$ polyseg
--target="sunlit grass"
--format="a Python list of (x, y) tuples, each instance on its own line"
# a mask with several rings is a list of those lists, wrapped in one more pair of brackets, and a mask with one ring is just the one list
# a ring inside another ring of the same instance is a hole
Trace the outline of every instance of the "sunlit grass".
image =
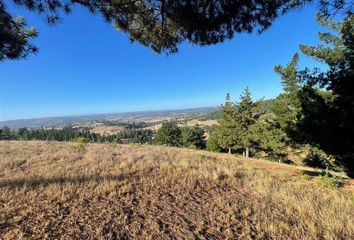
[(212, 239), (354, 239), (354, 201), (352, 192), (343, 190), (335, 183), (309, 168), (303, 168), (253, 159), (246, 160), (230, 155), (184, 149), (136, 145), (86, 144), (83, 150), (78, 151), (73, 143), (41, 142), (0, 142), (0, 237), (6, 239), (34, 238), (67, 239), (159, 239), (163, 238)]

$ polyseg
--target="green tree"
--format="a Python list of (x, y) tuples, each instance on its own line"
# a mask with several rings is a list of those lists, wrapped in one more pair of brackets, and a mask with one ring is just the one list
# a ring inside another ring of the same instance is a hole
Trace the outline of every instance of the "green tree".
[(324, 18), (318, 13), (318, 21), (325, 27), (329, 29), (329, 32), (319, 32), (319, 38), (323, 43), (316, 46), (309, 46), (301, 45), (300, 48), (303, 53), (317, 60), (327, 64), (329, 68), (327, 71), (321, 71), (317, 69), (310, 71), (306, 69), (298, 74), (299, 78), (303, 81), (303, 86), (299, 94), (301, 105), (301, 112), (302, 116), (297, 125), (298, 133), (294, 136), (294, 140), (302, 143), (308, 143), (321, 149), (327, 153), (335, 157), (337, 162), (344, 166), (350, 176), (354, 176), (354, 96), (353, 92), (354, 86), (354, 19), (353, 14), (348, 14), (342, 22), (336, 22), (328, 18)]
[(181, 140), (182, 146), (190, 148), (203, 149), (206, 147), (205, 135), (205, 131), (198, 125), (196, 123), (196, 125), (192, 127), (188, 127), (188, 126), (182, 128), (181, 135)]
[(4, 3), (0, 0), (0, 61), (7, 59), (14, 60), (27, 57), (30, 54), (35, 54), (38, 49), (29, 41), (33, 38), (37, 37), (39, 35), (34, 28), (27, 28), (24, 18), (20, 17), (12, 17), (5, 9)]
[(213, 134), (211, 134), (208, 139), (207, 141), (207, 145), (206, 147), (208, 151), (217, 152), (221, 151), (221, 148), (218, 141), (217, 137)]
[(265, 152), (269, 155), (279, 157), (285, 154), (286, 140), (285, 142), (286, 137), (286, 133), (282, 130), (278, 121), (273, 113), (267, 113), (260, 116), (256, 122), (250, 126), (249, 131), (249, 137), (253, 147), (257, 149)]
[(236, 105), (236, 111), (234, 121), (235, 126), (234, 133), (236, 137), (235, 147), (242, 150), (244, 157), (249, 158), (249, 149), (252, 143), (252, 136), (250, 132), (250, 126), (256, 122), (257, 110), (257, 105), (253, 102), (251, 97), (251, 93), (248, 87), (243, 91), (240, 97), (240, 101)]
[(240, 97), (240, 101), (236, 103), (232, 102), (229, 94), (227, 94), (225, 104), (221, 106), (221, 117), (218, 121), (219, 124), (213, 137), (216, 137), (221, 148), (228, 149), (229, 154), (231, 154), (232, 150), (242, 150), (244, 157), (249, 157), (249, 150), (252, 140), (251, 142), (249, 131), (250, 126), (255, 123), (257, 115), (259, 108), (256, 103), (252, 102), (251, 93), (248, 87), (243, 91)]
[(219, 146), (225, 149), (228, 149), (228, 153), (231, 154), (232, 149), (235, 149), (236, 143), (238, 141), (237, 137), (235, 133), (236, 127), (235, 118), (236, 112), (235, 103), (231, 101), (231, 98), (229, 92), (226, 97), (226, 100), (224, 105), (222, 105), (220, 109), (221, 117), (218, 121), (218, 126), (215, 132), (215, 136), (218, 140)]
[[(223, 150), (219, 143), (219, 133), (218, 135), (219, 127), (221, 126), (217, 125), (211, 125), (213, 126), (209, 126), (207, 131), (208, 135), (206, 147), (208, 151), (216, 152), (220, 152)], [(220, 117), (216, 119), (218, 120), (220, 119), (222, 115), (220, 111), (218, 111), (218, 114), (216, 114)]]
[(13, 138), (14, 137), (12, 132), (10, 128), (6, 126), (4, 126), (1, 130), (1, 140), (12, 140)]
[(168, 121), (170, 122), (164, 122), (161, 127), (161, 128), (157, 130), (154, 140), (157, 144), (175, 147), (181, 146), (181, 130), (177, 123), (173, 121)]
[(289, 64), (285, 68), (279, 65), (275, 66), (275, 72), (279, 74), (282, 80), (283, 92), (276, 99), (271, 105), (270, 110), (275, 114), (276, 118), (280, 125), (283, 130), (289, 134), (293, 131), (297, 123), (301, 117), (301, 105), (299, 96), (299, 91), (301, 90), (301, 86), (300, 81), (298, 75), (298, 66), (299, 58), (298, 54), (295, 54)]
[(18, 131), (18, 135), (21, 140), (28, 140), (29, 138), (29, 132), (27, 128), (20, 128)]
[[(273, 1), (265, 0), (233, 1), (217, 0), (213, 1), (207, 0), (196, 1), (174, 0), (128, 0), (122, 1), (90, 0), (12, 0), (14, 4), (45, 16), (49, 24), (60, 22), (60, 13), (70, 13), (73, 6), (78, 5), (85, 7), (88, 11), (102, 15), (105, 20), (121, 31), (128, 34), (132, 42), (137, 41), (146, 46), (151, 47), (154, 51), (172, 53), (177, 52), (179, 43), (187, 41), (193, 44), (206, 45), (215, 44), (234, 37), (237, 33), (257, 31), (261, 32), (269, 27), (275, 19), (293, 9), (296, 9), (315, 1), (313, 0), (287, 0)], [(34, 53), (38, 50), (30, 43), (30, 39), (38, 35), (34, 29), (27, 29), (22, 19), (18, 21), (5, 8), (4, 0), (0, 0), (0, 52), (1, 60), (10, 59), (18, 59), (26, 56), (30, 53)], [(353, 5), (352, 1), (336, 0), (320, 1), (319, 9), (325, 15), (330, 15), (342, 11), (350, 11)]]

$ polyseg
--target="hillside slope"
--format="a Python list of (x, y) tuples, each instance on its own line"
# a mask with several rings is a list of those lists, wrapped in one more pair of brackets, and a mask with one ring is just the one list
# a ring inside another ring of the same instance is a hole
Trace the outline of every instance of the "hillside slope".
[(305, 169), (258, 160), (243, 160), (229, 155), (183, 149), (132, 145), (90, 144), (84, 147), (69, 143), (47, 142), (0, 142), (0, 239), (42, 238), (57, 239), (250, 239), (354, 239), (354, 197), (352, 192), (326, 188), (314, 179), (309, 179), (301, 174)]

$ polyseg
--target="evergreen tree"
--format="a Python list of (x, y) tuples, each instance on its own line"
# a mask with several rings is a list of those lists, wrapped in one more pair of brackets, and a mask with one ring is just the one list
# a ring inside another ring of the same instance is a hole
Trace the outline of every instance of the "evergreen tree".
[[(203, 0), (197, 1), (175, 0), (143, 0), (139, 1), (133, 0), (116, 1), (100, 0), (12, 0), (14, 4), (46, 17), (49, 24), (54, 24), (60, 22), (60, 13), (70, 13), (73, 5), (80, 5), (92, 13), (101, 14), (106, 22), (110, 23), (122, 32), (129, 34), (130, 40), (139, 42), (145, 46), (151, 47), (154, 51), (172, 53), (177, 52), (179, 43), (187, 41), (193, 44), (208, 45), (219, 43), (232, 38), (238, 33), (257, 31), (261, 32), (269, 27), (275, 19), (291, 10), (296, 9), (313, 2), (313, 0), (283, 0), (279, 1), (259, 0), (242, 1), (238, 0), (229, 1), (221, 0)], [(11, 59), (18, 59), (37, 52), (37, 48), (30, 43), (31, 38), (36, 37), (36, 30), (26, 28), (23, 19), (17, 19), (10, 14), (6, 8), (4, 1), (0, 0), (0, 60)], [(319, 8), (323, 15), (331, 15), (341, 11), (351, 11), (353, 6), (352, 1), (336, 0), (321, 0)]]
[(279, 74), (281, 78), (284, 92), (277, 97), (275, 101), (271, 105), (270, 111), (275, 114), (276, 118), (280, 125), (282, 129), (290, 135), (292, 131), (293, 132), (296, 125), (301, 116), (300, 112), (301, 110), (301, 106), (300, 99), (298, 95), (301, 87), (298, 75), (298, 66), (299, 58), (298, 54), (295, 54), (289, 64), (285, 68), (279, 65), (275, 66), (275, 72)]
[(221, 106), (220, 110), (221, 114), (221, 118), (218, 121), (218, 126), (215, 133), (218, 140), (219, 145), (224, 149), (228, 149), (228, 153), (231, 154), (232, 149), (235, 149), (236, 143), (238, 140), (235, 133), (236, 126), (235, 119), (236, 110), (235, 105), (236, 104), (231, 101), (231, 99), (229, 92), (226, 97), (226, 99), (225, 104)]
[(177, 123), (173, 121), (168, 121), (170, 122), (164, 122), (161, 127), (156, 133), (155, 137), (154, 139), (157, 144), (175, 147), (177, 147), (181, 145), (181, 130)]
[(260, 116), (256, 122), (250, 126), (249, 132), (250, 140), (254, 149), (258, 150), (263, 151), (270, 155), (278, 157), (280, 159), (279, 157), (285, 154), (286, 140), (285, 142), (286, 137), (286, 133), (281, 129), (279, 124), (274, 114), (272, 113), (267, 113)]
[(206, 147), (205, 135), (205, 131), (198, 125), (196, 123), (196, 125), (192, 127), (188, 127), (188, 126), (182, 128), (181, 135), (181, 140), (182, 146), (190, 148), (203, 149)]
[(257, 114), (256, 104), (252, 101), (251, 94), (248, 86), (244, 91), (240, 97), (240, 101), (236, 105), (236, 110), (234, 120), (235, 127), (234, 132), (236, 139), (235, 145), (237, 149), (242, 149), (244, 157), (249, 158), (249, 149), (251, 145), (252, 141), (251, 139), (252, 135), (250, 133), (250, 126), (256, 122), (256, 118)]
[(1, 140), (12, 140), (14, 137), (12, 132), (10, 128), (6, 126), (2, 128), (1, 131)]
[(21, 140), (28, 140), (29, 138), (29, 130), (26, 128), (20, 128), (18, 131), (18, 135)]
[(300, 48), (303, 53), (315, 59), (325, 63), (329, 66), (329, 70), (323, 73), (317, 69), (311, 72), (307, 70), (302, 71), (299, 75), (304, 83), (304, 87), (301, 89), (300, 96), (302, 112), (303, 116), (297, 127), (299, 129), (297, 141), (302, 142), (306, 142), (318, 147), (323, 150), (328, 154), (335, 156), (337, 161), (346, 168), (349, 175), (354, 176), (354, 96), (353, 92), (354, 88), (354, 18), (353, 14), (348, 14), (343, 22), (335, 22), (330, 19), (324, 18), (318, 15), (318, 20), (322, 25), (331, 31), (319, 34), (319, 38), (325, 44), (320, 44), (316, 46), (309, 46), (301, 45)]
[(228, 93), (227, 95), (225, 104), (221, 106), (221, 119), (218, 120), (219, 125), (213, 137), (216, 137), (221, 148), (228, 149), (229, 155), (232, 150), (242, 150), (244, 157), (249, 157), (249, 150), (251, 143), (251, 137), (249, 131), (251, 125), (255, 123), (258, 109), (255, 107), (258, 105), (253, 102), (251, 97), (251, 93), (248, 86), (240, 96), (240, 101), (237, 103), (232, 102)]
[(221, 146), (220, 148), (219, 142), (216, 135), (213, 133), (211, 133), (207, 141), (207, 145), (206, 147), (208, 151), (217, 152), (221, 151)]

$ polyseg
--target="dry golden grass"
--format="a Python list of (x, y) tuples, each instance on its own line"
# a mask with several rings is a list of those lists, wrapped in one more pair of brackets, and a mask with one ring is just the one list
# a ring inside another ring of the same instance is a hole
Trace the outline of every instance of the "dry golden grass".
[(218, 125), (218, 121), (216, 120), (208, 120), (202, 121), (198, 119), (194, 119), (189, 121), (185, 124), (188, 126), (193, 126), (197, 124), (201, 126), (209, 126)]
[(72, 143), (42, 142), (0, 142), (0, 239), (354, 239), (354, 197), (352, 192), (324, 187), (317, 181), (302, 177), (301, 172), (305, 169), (259, 160), (243, 160), (229, 155), (183, 149), (132, 145), (89, 144), (84, 148), (78, 148)]

